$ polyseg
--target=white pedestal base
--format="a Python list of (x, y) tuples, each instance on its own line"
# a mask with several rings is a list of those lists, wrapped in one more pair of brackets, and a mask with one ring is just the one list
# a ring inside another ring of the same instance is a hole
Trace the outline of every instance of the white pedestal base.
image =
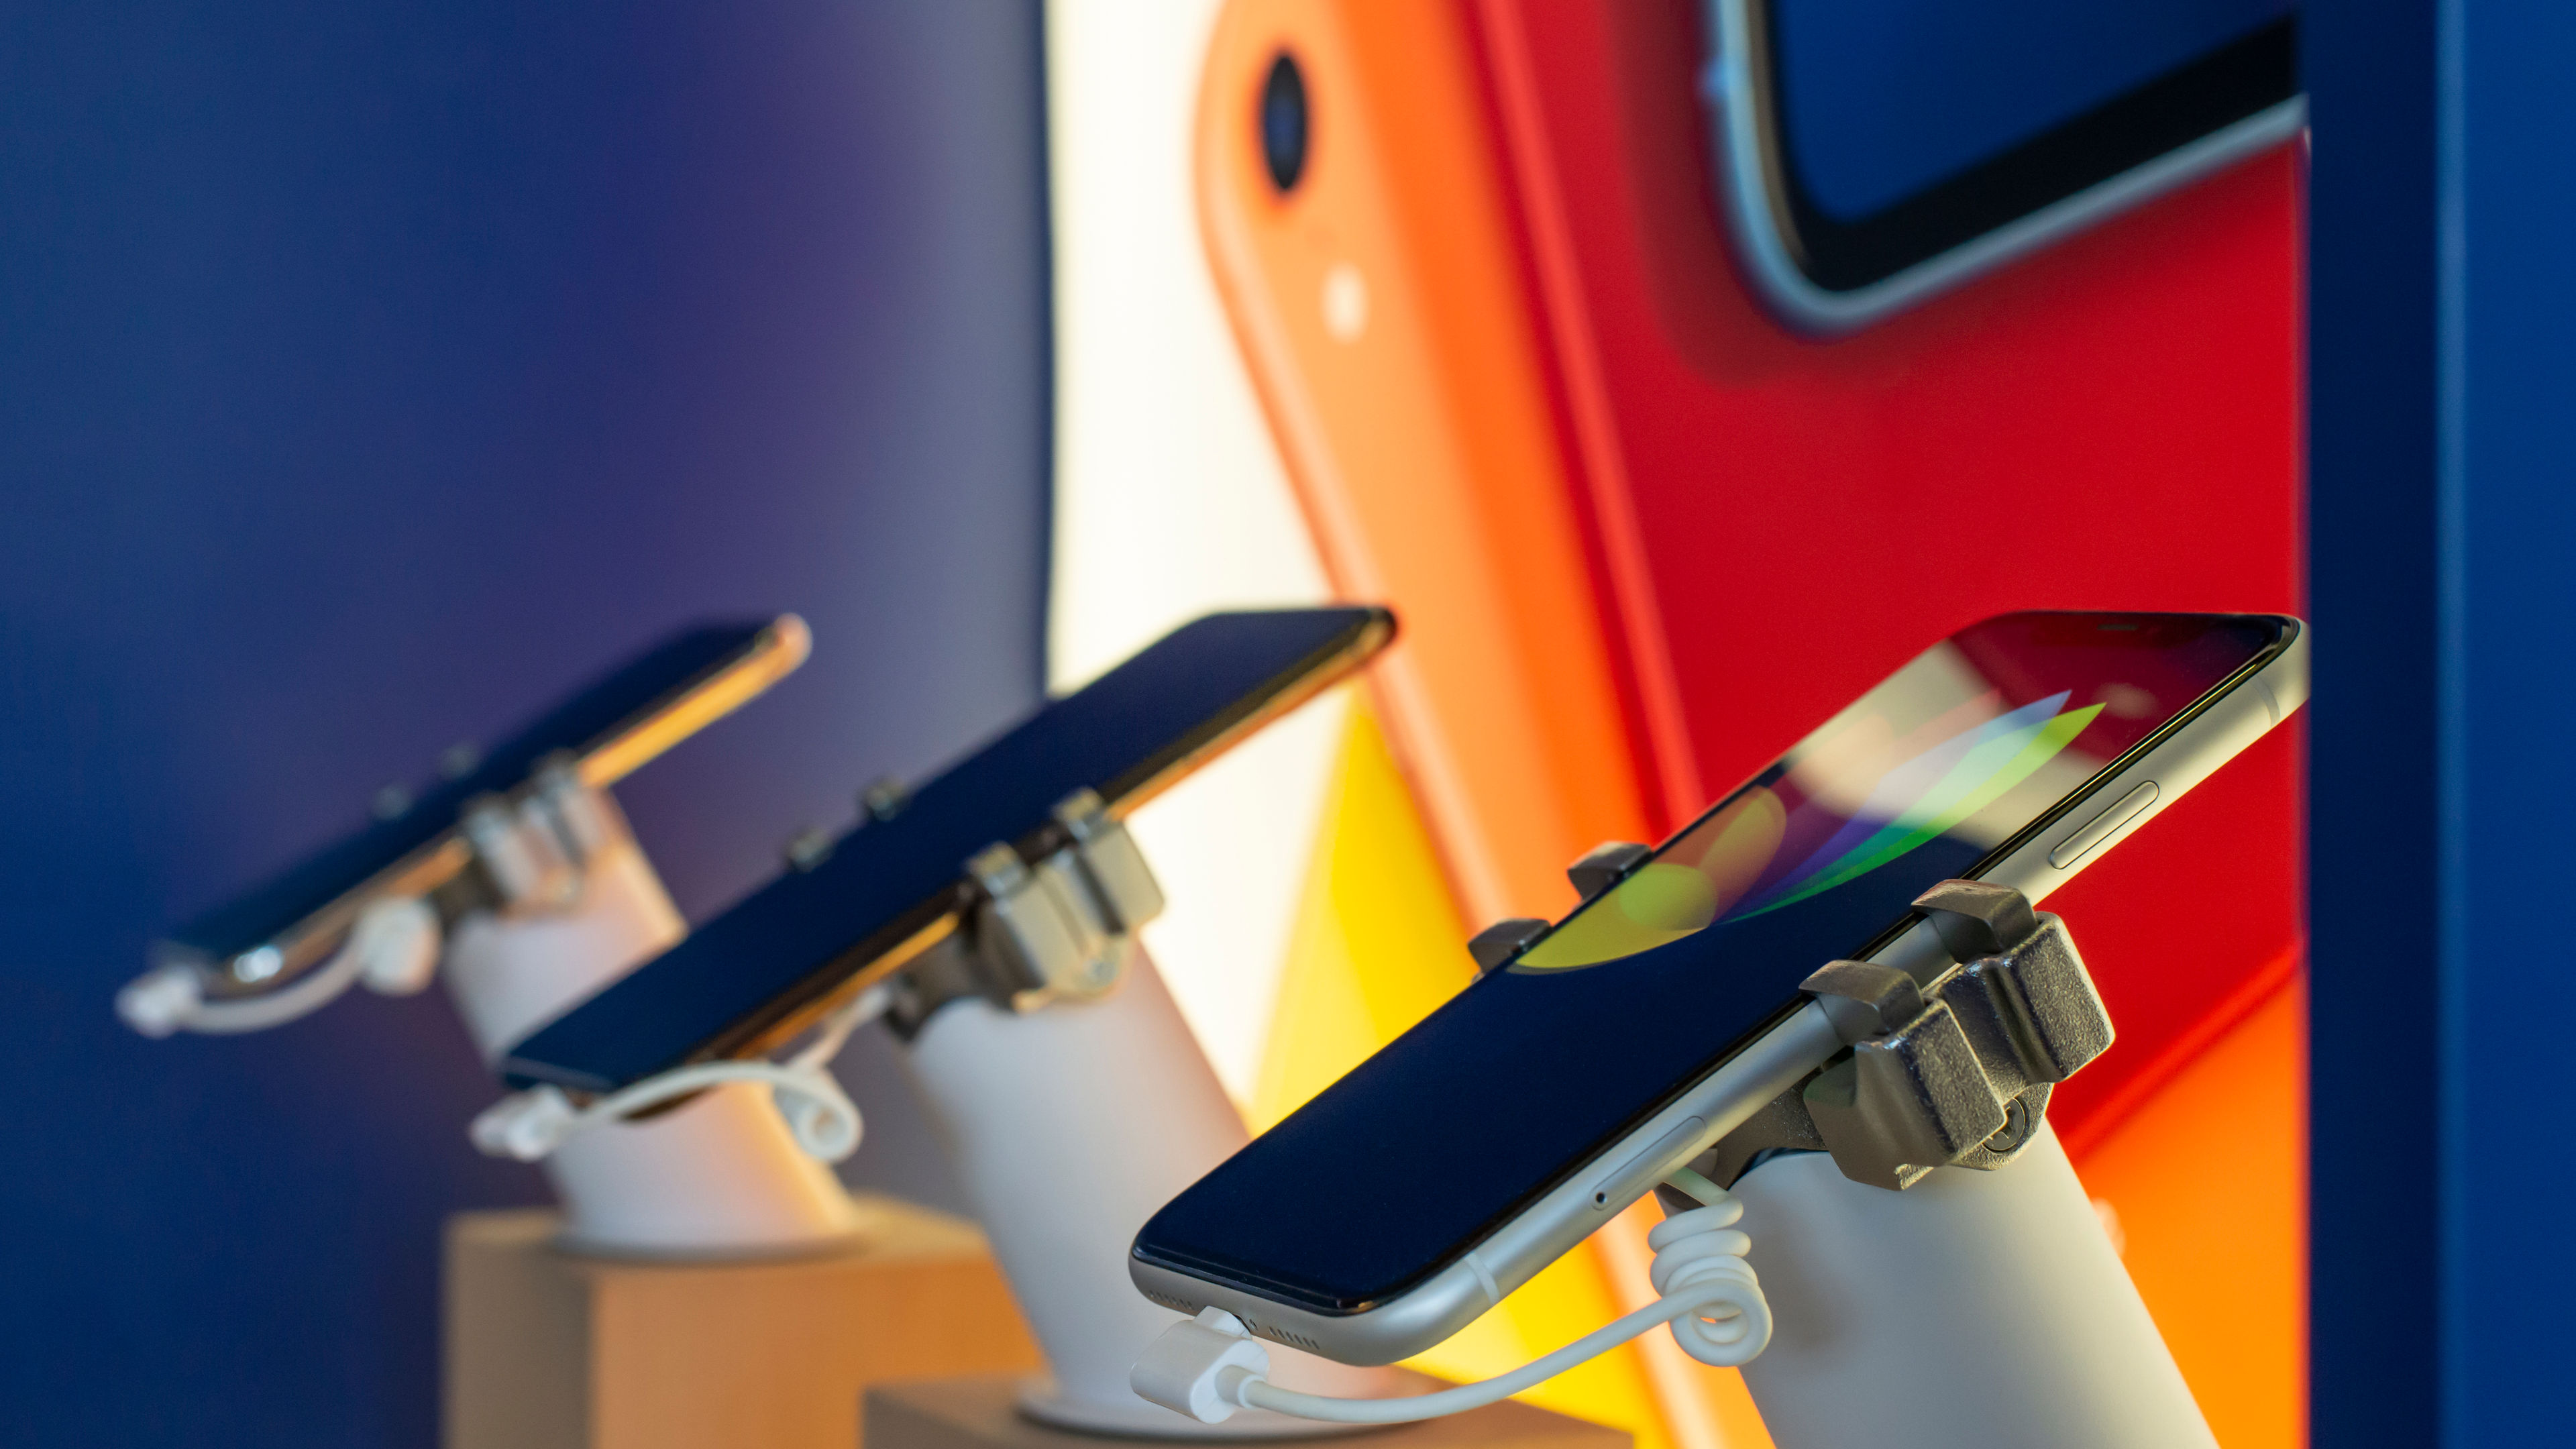
[[(979, 1000), (955, 1001), (933, 1015), (905, 1055), (906, 1066), (947, 1143), (958, 1176), (1053, 1370), (1053, 1382), (1022, 1400), (1026, 1413), (1083, 1432), (1212, 1438), (1277, 1437), (1280, 1428), (1245, 1413), (1223, 1426), (1196, 1426), (1135, 1396), (1126, 1384), (1131, 1365), (1146, 1345), (1181, 1316), (1145, 1300), (1128, 1279), (1126, 1260), (1135, 1234), (1153, 1212), (1248, 1141), (1248, 1135), (1145, 952), (1134, 947), (1123, 986), (1106, 999), (1015, 1015)], [(1354, 1368), (1271, 1344), (1274, 1382), (1302, 1390), (1349, 1398), (1402, 1392), (1402, 1378), (1389, 1370)], [(1306, 1435), (1331, 1432), (1326, 1426), (1305, 1425)]]
[[(1074, 1430), (1033, 1421), (1021, 1408), (1022, 1389), (1007, 1376), (886, 1384), (870, 1389), (865, 1398), (864, 1431), (869, 1449), (1114, 1449), (1120, 1445), (1170, 1444), (1170, 1435), (1137, 1438), (1107, 1431)], [(1369, 1430), (1365, 1442), (1374, 1449), (1627, 1449), (1632, 1441), (1627, 1433), (1507, 1400), (1450, 1418)], [(1305, 1423), (1307, 1436), (1330, 1431), (1331, 1427)], [(1167, 1410), (1155, 1409), (1187, 1429), (1194, 1427)], [(1196, 1426), (1204, 1438), (1211, 1426)]]
[(1747, 1173), (1733, 1189), (1746, 1205), (1742, 1229), (1776, 1324), (1769, 1348), (1741, 1372), (1779, 1449), (1882, 1449), (1894, 1437), (1926, 1449), (2065, 1449), (2215, 1449), (2215, 1441), (2051, 1129), (2044, 1127), (2018, 1160), (1993, 1173), (1946, 1168), (1902, 1194), (1850, 1182), (1822, 1152), (1777, 1157)]
[[(544, 1164), (565, 1209), (566, 1245), (609, 1255), (715, 1259), (808, 1252), (845, 1242), (861, 1229), (859, 1218), (830, 1169), (803, 1154), (772, 1105), (767, 1086), (745, 1082), (712, 1090), (686, 1105), (647, 1120), (607, 1126), (577, 1135)], [(588, 863), (582, 897), (566, 911), (468, 917), (452, 933), (441, 974), (487, 1062), (526, 1034), (683, 938), (685, 925), (638, 848), (619, 841)]]

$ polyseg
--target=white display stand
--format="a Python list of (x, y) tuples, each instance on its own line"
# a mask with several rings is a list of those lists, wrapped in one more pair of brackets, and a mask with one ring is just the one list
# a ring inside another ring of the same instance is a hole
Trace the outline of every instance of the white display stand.
[[(1125, 1266), (1133, 1237), (1152, 1213), (1248, 1141), (1247, 1132), (1142, 946), (1125, 939), (1124, 984), (1102, 1000), (1058, 1002), (1017, 1014), (977, 997), (951, 1001), (928, 1019), (904, 1056), (908, 1073), (945, 1141), (970, 1203), (1052, 1368), (1052, 1379), (1021, 1394), (1020, 1410), (1043, 1422), (1089, 1434), (1162, 1439), (1315, 1436), (1333, 1427), (1250, 1410), (1219, 1426), (1200, 1425), (1137, 1397), (1127, 1385), (1130, 1368), (1147, 1344), (1182, 1317), (1141, 1297)], [(1274, 1345), (1272, 1379), (1284, 1386), (1345, 1397), (1375, 1397), (1404, 1390), (1403, 1376), (1391, 1370), (1354, 1368)]]
[[(546, 1160), (545, 1169), (565, 1209), (566, 1246), (620, 1257), (719, 1258), (807, 1252), (847, 1241), (862, 1223), (830, 1169), (801, 1152), (763, 1084), (737, 1083), (715, 1088), (646, 1120), (605, 1124), (577, 1134)], [(442, 974), (478, 1048), (489, 1063), (530, 1031), (682, 939), (686, 926), (639, 848), (621, 828), (584, 863), (579, 897), (564, 907), (468, 915), (449, 935)]]
[[(868, 1449), (1111, 1449), (1114, 1445), (1169, 1442), (1101, 1437), (1035, 1422), (1021, 1410), (1019, 1384), (1003, 1375), (890, 1384), (870, 1388), (865, 1397), (864, 1434)], [(1367, 1431), (1371, 1449), (1627, 1449), (1633, 1441), (1628, 1433), (1509, 1400), (1448, 1418)], [(1308, 1432), (1326, 1432), (1329, 1426), (1308, 1425)]]
[(1916, 1443), (1998, 1449), (2216, 1449), (2208, 1426), (2044, 1115), (2050, 1092), (2113, 1044), (2112, 1023), (2065, 923), (2000, 885), (1950, 880), (1916, 898), (1918, 942), (1938, 941), (1939, 952), (1911, 966), (1832, 962), (1804, 982), (1850, 1049), (1712, 1151), (1742, 1165), (1732, 1186), (1775, 1328), (1768, 1349), (1742, 1369), (1779, 1449), (1860, 1449), (1884, 1444), (1895, 1423)]
[(1746, 1206), (1741, 1226), (1775, 1322), (1771, 1344), (1741, 1372), (1779, 1449), (1883, 1449), (1899, 1424), (1906, 1443), (2000, 1449), (2215, 1449), (2215, 1440), (2051, 1129), (2044, 1124), (2019, 1158), (1992, 1172), (1945, 1166), (1901, 1193), (1850, 1181), (1822, 1151), (1778, 1155), (1750, 1170), (1732, 1189)]

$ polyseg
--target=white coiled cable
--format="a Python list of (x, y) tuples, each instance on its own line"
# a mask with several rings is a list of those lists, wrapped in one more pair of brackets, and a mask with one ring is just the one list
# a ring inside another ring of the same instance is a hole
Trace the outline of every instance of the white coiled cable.
[[(1772, 1332), (1771, 1312), (1746, 1257), (1751, 1238), (1735, 1226), (1744, 1215), (1741, 1201), (1700, 1173), (1684, 1168), (1669, 1174), (1664, 1181), (1703, 1205), (1668, 1217), (1649, 1231), (1648, 1243), (1655, 1251), (1649, 1281), (1666, 1302), (1686, 1300), (1706, 1306), (1705, 1312), (1686, 1313), (1669, 1320), (1671, 1333), (1687, 1355), (1707, 1365), (1737, 1367), (1762, 1353)], [(1732, 1292), (1717, 1291), (1720, 1284), (1731, 1285)]]
[(1136, 1362), (1130, 1385), (1140, 1396), (1205, 1423), (1221, 1423), (1242, 1406), (1325, 1422), (1372, 1425), (1411, 1422), (1478, 1409), (1541, 1383), (1664, 1324), (1676, 1340), (1692, 1359), (1715, 1366), (1739, 1366), (1759, 1356), (1771, 1338), (1772, 1316), (1752, 1268), (1743, 1260), (1751, 1239), (1735, 1227), (1743, 1212), (1734, 1196), (1698, 1172), (1680, 1168), (1664, 1181), (1703, 1205), (1671, 1216), (1651, 1230), (1648, 1243), (1657, 1251), (1649, 1274), (1660, 1298), (1525, 1366), (1492, 1379), (1426, 1394), (1388, 1399), (1343, 1399), (1283, 1389), (1267, 1381), (1268, 1354), (1232, 1315), (1213, 1307), (1163, 1333)]
[(513, 1094), (477, 1116), (468, 1132), (475, 1146), (486, 1155), (535, 1162), (549, 1156), (576, 1135), (713, 1087), (739, 1082), (765, 1083), (801, 1150), (819, 1160), (834, 1164), (851, 1156), (862, 1142), (864, 1125), (862, 1114), (827, 1068), (854, 1031), (886, 1010), (891, 992), (881, 984), (829, 1015), (811, 1043), (784, 1062), (757, 1059), (701, 1063), (658, 1074), (581, 1107), (551, 1084)]

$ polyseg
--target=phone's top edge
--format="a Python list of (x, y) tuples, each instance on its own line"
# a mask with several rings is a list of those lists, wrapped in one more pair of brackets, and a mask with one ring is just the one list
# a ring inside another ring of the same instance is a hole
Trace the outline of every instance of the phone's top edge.
[[(586, 783), (604, 784), (633, 770), (761, 692), (801, 664), (810, 652), (810, 629), (791, 612), (765, 620), (702, 624), (677, 631), (595, 679), (494, 746), (463, 774), (427, 787), (396, 816), (322, 846), (260, 884), (170, 930), (154, 947), (155, 960), (215, 970), (255, 950), (276, 949), (284, 956), (313, 956), (367, 901), (387, 891), (422, 894), (449, 879), (465, 862), (453, 839), (464, 806), (479, 797), (523, 790), (543, 761), (569, 751)], [(272, 990), (315, 962), (289, 959), (261, 985)]]
[(604, 789), (764, 692), (809, 660), (813, 636), (804, 618), (792, 612), (777, 616), (755, 633), (748, 648), (740, 656), (714, 664), (579, 748), (578, 768), (584, 785)]
[(2057, 199), (1871, 282), (1848, 289), (1829, 288), (1812, 278), (1798, 259), (1802, 247), (1789, 228), (1788, 182), (1767, 124), (1767, 85), (1752, 0), (1705, 0), (1706, 23), (1718, 39), (1718, 54), (1706, 61), (1699, 86), (1721, 175), (1716, 190), (1742, 273), (1776, 321), (1818, 342), (1837, 340), (1942, 295), (2165, 194), (2298, 137), (2307, 124), (2305, 95), (2295, 95)]
[[(1332, 641), (1277, 675), (1262, 691), (1242, 701), (1243, 707), (1215, 717), (1168, 749), (1100, 787), (1112, 816), (1123, 817), (1258, 730), (1341, 681), (1393, 643), (1399, 627), (1393, 610), (1377, 605), (1339, 605), (1310, 610), (1239, 610), (1206, 615), (1183, 628), (1230, 619), (1265, 615), (1342, 613), (1354, 619), (1347, 636)], [(1052, 848), (1048, 842), (1032, 842), (1039, 849)]]
[[(2099, 772), (2103, 778), (2173, 732), (2237, 683), (2283, 656), (2304, 633), (2306, 625), (2298, 616), (2266, 611), (2100, 610), (2018, 609), (1981, 617), (1953, 628), (1899, 665), (1890, 677), (1965, 633), (2012, 620), (2046, 618), (2158, 621), (2201, 620), (2265, 621), (2276, 627), (2276, 635), (2253, 659), (2221, 680), (2192, 705)], [(1771, 763), (1724, 791), (1653, 845), (1658, 855), (1762, 780)], [(1771, 756), (1772, 763), (1791, 755), (1830, 728), (1840, 716), (1840, 711)], [(1590, 903), (1586, 900), (1569, 909), (1565, 918), (1551, 924), (1550, 933)], [(2010, 842), (1979, 862), (1981, 869), (2007, 852)], [(1543, 935), (1524, 944), (1515, 958), (1544, 939)], [(2044, 819), (2024, 833), (2043, 829)]]
[[(2070, 792), (2020, 830), (1980, 857), (1964, 876), (1979, 880), (2087, 804), (2104, 785), (2184, 731), (2239, 688), (2294, 652), (2304, 633), (2304, 622), (2295, 616), (2266, 612), (2195, 613), (2166, 611), (2082, 611), (2020, 610), (1992, 616), (1952, 632), (1946, 639), (1993, 622), (2030, 617), (2076, 617), (2261, 621), (2274, 626), (2274, 636), (2243, 663), (2228, 672), (2167, 721), (2094, 771), (2080, 788)], [(1910, 910), (1869, 941), (1857, 959), (1867, 959), (1891, 945), (1922, 916)]]
[[(1033, 861), (1062, 844), (1063, 827), (1049, 812), (1076, 789), (1096, 789), (1113, 816), (1123, 814), (1284, 712), (1352, 673), (1393, 640), (1396, 616), (1381, 605), (1220, 611), (1189, 620), (1073, 693), (1051, 700), (975, 746), (919, 787), (899, 814), (846, 831), (812, 869), (776, 876), (664, 953), (525, 1037), (504, 1056), (502, 1074), (514, 1085), (554, 1084), (587, 1091), (607, 1090), (693, 1060), (756, 1054), (799, 1030), (856, 980), (886, 974), (902, 963), (885, 959), (951, 929), (964, 896), (965, 860), (997, 840)], [(973, 788), (979, 766), (1030, 747), (1053, 722), (1152, 673), (1156, 650), (1187, 648), (1204, 633), (1261, 618), (1318, 625), (1315, 641), (1286, 666), (1251, 683), (1200, 723), (1107, 779), (1072, 781), (1002, 808), (1009, 824), (959, 826), (941, 819), (946, 793)], [(673, 1027), (645, 1005), (649, 995), (674, 991), (691, 995), (694, 1010), (725, 1023), (716, 1029)]]

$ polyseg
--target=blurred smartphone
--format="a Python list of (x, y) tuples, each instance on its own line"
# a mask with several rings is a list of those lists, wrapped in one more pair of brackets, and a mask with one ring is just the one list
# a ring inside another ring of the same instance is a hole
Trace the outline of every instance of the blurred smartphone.
[(1710, 155), (1744, 269), (1777, 316), (1810, 334), (1846, 333), (2297, 134), (2306, 121), (2296, 68), (2296, 0), (1706, 0), (1704, 90), (1714, 137)]
[[(1604, 839), (1658, 839), (1789, 739), (1961, 622), (2039, 603), (2199, 602), (2292, 613), (2301, 605), (2299, 208), (2296, 146), (2277, 145), (1831, 340), (1783, 324), (1731, 238), (1705, 63), (1718, 45), (1706, 0), (1229, 0), (1209, 44), (1196, 143), (1202, 228), (1218, 288), (1337, 588), (1387, 602), (1405, 617), (1408, 646), (1377, 675), (1378, 696), (1468, 917), (1560, 916), (1564, 863)], [(2103, 1122), (2296, 971), (2300, 944), (2297, 732), (2283, 732), (2206, 787), (2205, 803), (2131, 847), (2140, 869), (2078, 885), (2089, 959), (2131, 1049), (2079, 1077), (2051, 1106), (2069, 1133)], [(2210, 899), (2219, 947), (2174, 960), (2150, 880)], [(2066, 27), (2148, 23), (2133, 0), (2052, 10), (2015, 34), (2017, 65)], [(2017, 13), (1981, 3), (1936, 14), (1973, 37)], [(2158, 9), (2227, 35), (2235, 0)], [(2079, 99), (2122, 82), (2079, 66), (2063, 78)], [(2273, 55), (2281, 18), (2231, 40)]]
[(1047, 706), (918, 789), (897, 810), (856, 826), (809, 868), (784, 875), (510, 1049), (499, 1066), (511, 1084), (606, 1092), (695, 1060), (760, 1053), (801, 1030), (834, 1002), (883, 978), (953, 932), (976, 899), (964, 863), (987, 846), (1006, 841), (1032, 863), (1069, 843), (1052, 810), (1078, 790), (1096, 790), (1112, 818), (1123, 816), (1246, 736), (1358, 668), (1393, 638), (1394, 617), (1380, 608), (1348, 607), (1214, 614), (1181, 627), (1084, 688)]
[(560, 758), (587, 787), (605, 788), (766, 689), (801, 664), (811, 648), (808, 626), (792, 613), (767, 621), (708, 625), (672, 636), (567, 699), (487, 752), (469, 768), (428, 788), (371, 827), (333, 843), (263, 884), (185, 923), (154, 946), (155, 963), (194, 966), (205, 980), (208, 996), (218, 998), (274, 989), (329, 958), (367, 903), (386, 896), (429, 897), (472, 891), (473, 852), (461, 832), (461, 814), (477, 798), (495, 795), (511, 800), (531, 789), (538, 769)]

